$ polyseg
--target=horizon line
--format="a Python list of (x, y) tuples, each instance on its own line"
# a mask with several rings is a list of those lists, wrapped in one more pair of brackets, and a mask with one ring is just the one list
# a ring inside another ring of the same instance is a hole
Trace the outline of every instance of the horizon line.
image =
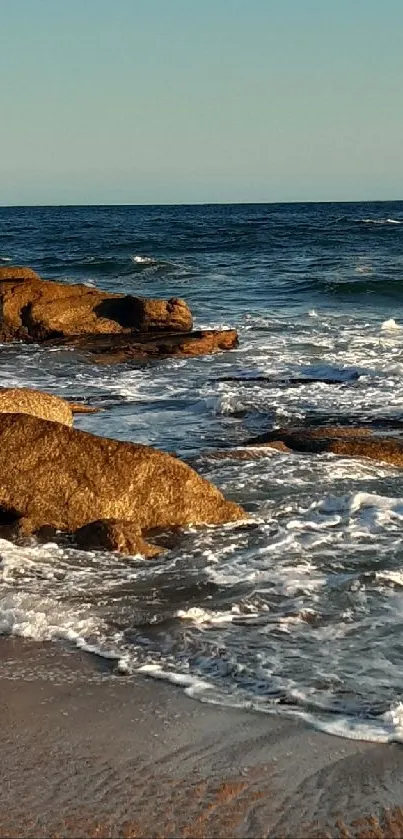
[(24, 204), (20, 203), (2, 204), (0, 201), (0, 209), (23, 209), (34, 208), (43, 209), (48, 208), (75, 207), (98, 208), (121, 207), (184, 207), (207, 206), (246, 206), (269, 205), (312, 204), (330, 204), (399, 203), (403, 202), (403, 198), (400, 199), (395, 198), (391, 199), (369, 199), (339, 200), (329, 199), (315, 200), (311, 199), (305, 200), (296, 199), (285, 201), (213, 201), (177, 202), (140, 202), (138, 203), (128, 202), (70, 203), (32, 203)]

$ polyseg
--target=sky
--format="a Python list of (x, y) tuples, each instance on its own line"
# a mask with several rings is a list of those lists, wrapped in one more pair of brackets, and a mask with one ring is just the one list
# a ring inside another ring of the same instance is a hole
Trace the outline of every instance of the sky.
[(376, 200), (403, 199), (403, 0), (0, 0), (0, 204), (118, 204), (281, 201)]

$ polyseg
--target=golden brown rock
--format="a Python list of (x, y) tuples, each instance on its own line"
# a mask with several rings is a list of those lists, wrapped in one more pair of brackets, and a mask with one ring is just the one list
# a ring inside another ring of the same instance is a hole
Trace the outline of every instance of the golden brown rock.
[(301, 432), (314, 439), (317, 438), (325, 439), (336, 438), (344, 438), (351, 439), (371, 436), (373, 432), (371, 428), (364, 426), (320, 426), (306, 429), (301, 429)]
[(14, 280), (40, 280), (39, 275), (32, 269), (28, 267), (22, 266), (2, 266), (0, 269), (0, 282)]
[(251, 439), (247, 443), (248, 446), (268, 446), (281, 441), (291, 448), (295, 448), (300, 444), (305, 446), (314, 445), (316, 440), (329, 440), (343, 438), (349, 439), (367, 437), (371, 436), (373, 433), (372, 429), (367, 427), (347, 426), (316, 426), (312, 427), (304, 426), (292, 426), (281, 429), (277, 429), (263, 434)]
[(140, 527), (134, 521), (108, 520), (104, 519), (89, 523), (75, 531), (74, 536), (76, 543), (81, 547), (87, 550), (99, 550), (116, 551), (123, 554), (134, 555), (139, 553), (147, 557), (154, 557), (161, 553), (162, 549), (152, 545), (143, 539)]
[(403, 440), (400, 438), (377, 435), (369, 427), (337, 426), (323, 426), (312, 428), (292, 428), (274, 431), (250, 441), (249, 445), (268, 445), (272, 437), (280, 440), (291, 450), (316, 453), (326, 452), (358, 458), (367, 458), (388, 463), (399, 467), (403, 466)]
[(69, 404), (73, 414), (89, 414), (98, 413), (102, 410), (100, 407), (90, 406), (84, 403), (71, 402)]
[(345, 455), (356, 458), (367, 458), (381, 461), (399, 467), (403, 467), (403, 441), (391, 438), (374, 437), (369, 439), (365, 438), (347, 440), (339, 438), (329, 441), (326, 451), (341, 455)]
[(39, 341), (88, 334), (105, 334), (159, 331), (188, 332), (192, 327), (191, 312), (184, 301), (176, 298), (168, 300), (154, 300), (119, 294), (107, 293), (82, 284), (70, 284), (42, 280), (30, 269), (8, 268), (2, 277), (0, 273), (0, 303), (1, 307), (0, 340), (7, 341), (17, 339)]
[(56, 396), (44, 392), (26, 388), (0, 388), (0, 413), (18, 413), (27, 414), (48, 420), (71, 426), (73, 422), (73, 415), (72, 406), (66, 401)]
[(89, 353), (99, 362), (115, 362), (157, 356), (161, 357), (175, 355), (194, 356), (232, 349), (239, 341), (235, 330), (216, 331), (210, 330), (192, 332), (192, 315), (185, 301), (174, 297), (168, 300), (151, 299), (106, 292), (81, 284), (70, 284), (41, 279), (31, 268), (9, 267), (0, 270), (0, 342), (19, 340), (73, 345)]
[(237, 504), (226, 500), (216, 488), (183, 462), (153, 448), (99, 437), (55, 423), (22, 414), (2, 414), (0, 419), (0, 507), (8, 514), (29, 519), (34, 530), (47, 526), (70, 532), (98, 519), (116, 519), (134, 522), (143, 531), (156, 528), (190, 524), (218, 524), (242, 519), (246, 515)]

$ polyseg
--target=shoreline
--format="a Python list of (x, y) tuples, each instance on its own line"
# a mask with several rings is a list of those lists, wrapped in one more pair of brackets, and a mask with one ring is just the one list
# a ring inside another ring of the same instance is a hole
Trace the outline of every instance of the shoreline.
[[(0, 813), (0, 837), (150, 837), (247, 837), (392, 836), (393, 823), (403, 829), (403, 816), (396, 812), (385, 833), (364, 833), (364, 827), (383, 819), (383, 811), (399, 808), (403, 800), (403, 749), (395, 744), (378, 744), (342, 739), (317, 732), (298, 721), (199, 703), (172, 685), (141, 676), (118, 676), (109, 663), (56, 642), (39, 644), (22, 638), (0, 638), (0, 678), (2, 705), (0, 719), (2, 794)], [(358, 818), (362, 826), (350, 826)]]

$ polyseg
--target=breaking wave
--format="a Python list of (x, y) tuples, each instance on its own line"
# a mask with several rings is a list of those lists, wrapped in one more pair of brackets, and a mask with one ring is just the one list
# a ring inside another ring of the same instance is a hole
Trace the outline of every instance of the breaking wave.
[(365, 224), (384, 225), (390, 224), (394, 225), (398, 225), (403, 224), (403, 221), (392, 218), (380, 219), (366, 218), (358, 221)]

